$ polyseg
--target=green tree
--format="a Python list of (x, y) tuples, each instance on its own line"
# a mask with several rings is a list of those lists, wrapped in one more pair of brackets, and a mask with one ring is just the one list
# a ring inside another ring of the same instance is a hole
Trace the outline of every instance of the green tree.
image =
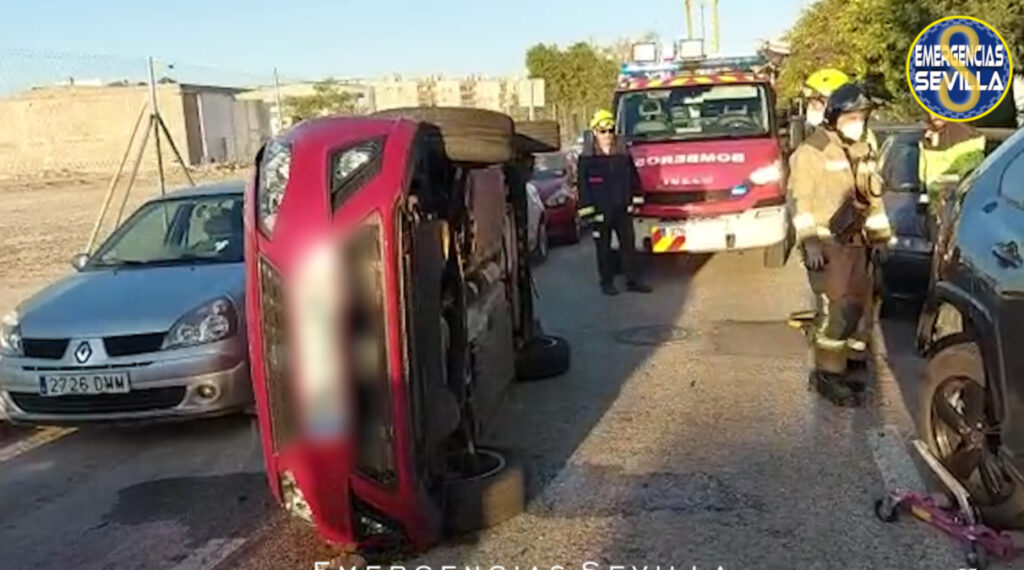
[(331, 78), (313, 84), (313, 93), (307, 95), (286, 97), (283, 102), (285, 109), (286, 115), (295, 120), (302, 120), (314, 117), (336, 114), (352, 114), (356, 112), (358, 100), (355, 94), (344, 90), (343, 86), (337, 80)]
[(1017, 61), (1024, 56), (1024, 0), (820, 0), (804, 11), (788, 35), (792, 55), (784, 63), (779, 82), (783, 97), (791, 97), (797, 94), (805, 78), (816, 69), (823, 67), (835, 67), (859, 77), (875, 76), (890, 100), (885, 113), (894, 118), (904, 119), (919, 116), (921, 112), (910, 91), (906, 78), (906, 58), (911, 45), (919, 33), (930, 23), (942, 17), (954, 15), (968, 15), (981, 18), (1001, 32)]
[(545, 96), (548, 106), (554, 108), (554, 118), (560, 122), (563, 132), (567, 138), (575, 138), (576, 134), (585, 127), (590, 115), (598, 109), (610, 106), (618, 71), (618, 63), (606, 50), (585, 42), (578, 42), (563, 49), (555, 45), (536, 44), (526, 52), (526, 63), (530, 77), (543, 79), (545, 83)]

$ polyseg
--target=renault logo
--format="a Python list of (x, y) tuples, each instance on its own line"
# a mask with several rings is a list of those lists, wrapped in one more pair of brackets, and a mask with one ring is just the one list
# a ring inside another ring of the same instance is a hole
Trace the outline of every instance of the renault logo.
[(83, 364), (88, 361), (92, 354), (92, 350), (89, 342), (85, 341), (80, 343), (76, 349), (74, 355), (78, 363)]

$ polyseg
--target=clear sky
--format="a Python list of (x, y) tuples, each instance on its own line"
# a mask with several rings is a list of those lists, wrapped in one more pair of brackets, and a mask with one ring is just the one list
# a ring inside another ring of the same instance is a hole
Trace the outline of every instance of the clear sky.
[[(524, 72), (524, 50), (537, 42), (561, 44), (590, 39), (603, 42), (652, 30), (665, 38), (685, 35), (684, 0), (356, 0), (161, 0), (0, 0), (0, 81), (24, 68), (26, 73), (43, 73), (51, 66), (62, 72), (92, 65), (102, 77), (112, 75), (116, 62), (88, 55), (105, 54), (135, 58), (153, 55), (181, 66), (199, 64), (261, 75), (276, 65), (284, 76), (302, 78), (375, 76), (389, 74), (511, 74)], [(793, 23), (804, 0), (719, 0), (722, 51), (749, 52), (757, 39), (779, 34)], [(39, 66), (9, 60), (23, 52), (66, 52), (79, 55), (74, 63), (56, 59)]]

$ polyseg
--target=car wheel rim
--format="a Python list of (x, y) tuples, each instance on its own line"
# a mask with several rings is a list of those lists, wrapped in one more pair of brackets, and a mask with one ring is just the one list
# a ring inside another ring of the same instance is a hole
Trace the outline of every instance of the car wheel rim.
[(466, 481), (471, 481), (486, 478), (504, 469), (507, 463), (504, 456), (494, 451), (488, 449), (478, 448), (474, 454), (465, 453), (455, 459), (454, 464), (455, 468), (450, 475), (449, 480)]
[(939, 460), (958, 480), (977, 491), (983, 491), (991, 501), (996, 502), (1012, 494), (1012, 486), (1004, 467), (990, 440), (991, 435), (998, 433), (998, 427), (988, 420), (985, 408), (985, 388), (970, 378), (962, 377), (952, 377), (943, 381), (933, 396), (931, 408), (932, 436)]

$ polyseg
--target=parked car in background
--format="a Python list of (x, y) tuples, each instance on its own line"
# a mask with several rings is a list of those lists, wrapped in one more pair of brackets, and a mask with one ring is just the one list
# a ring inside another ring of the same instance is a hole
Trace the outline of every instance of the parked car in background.
[(928, 276), (931, 261), (932, 245), (929, 228), (927, 196), (923, 191), (918, 174), (919, 142), (923, 129), (917, 125), (884, 130), (888, 135), (880, 145), (880, 162), (884, 190), (883, 201), (893, 228), (894, 237), (889, 248), (889, 255), (882, 267), (883, 292), (884, 300), (899, 298), (920, 298), (927, 292)]
[(538, 187), (529, 181), (526, 185), (527, 201), (527, 232), (529, 249), (532, 253), (533, 260), (538, 263), (545, 261), (548, 255), (550, 242), (548, 234), (548, 226), (546, 208)]
[(530, 183), (536, 188), (545, 208), (546, 229), (547, 237), (554, 241), (566, 243), (576, 243), (580, 240), (581, 224), (577, 209), (578, 199), (571, 182), (569, 165), (565, 153), (549, 153), (536, 156), (534, 170)]
[(954, 198), (948, 200), (937, 235), (930, 290), (918, 326), (918, 347), (928, 359), (918, 416), (920, 434), (937, 457), (971, 493), (985, 521), (1003, 528), (1024, 528), (1024, 484), (1021, 479), (1024, 456), (1024, 353), (1019, 346), (1024, 334), (1024, 132), (1018, 131), (963, 180)]
[(17, 423), (46, 424), (178, 419), (224, 414), (247, 408), (252, 402), (245, 329), (242, 210), (243, 182), (230, 182), (179, 191), (144, 204), (90, 256), (75, 256), (76, 273), (61, 279), (24, 302), (0, 323), (0, 416)]

